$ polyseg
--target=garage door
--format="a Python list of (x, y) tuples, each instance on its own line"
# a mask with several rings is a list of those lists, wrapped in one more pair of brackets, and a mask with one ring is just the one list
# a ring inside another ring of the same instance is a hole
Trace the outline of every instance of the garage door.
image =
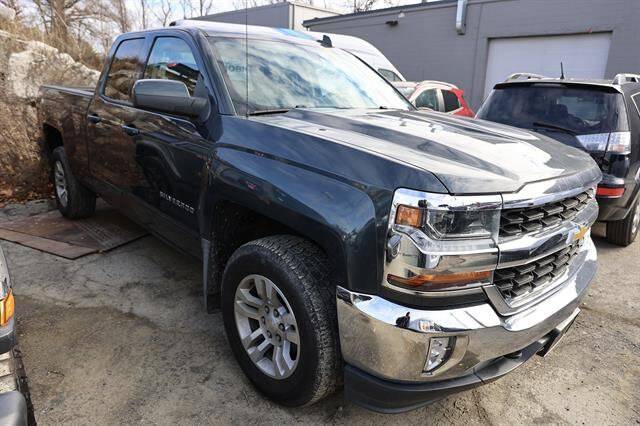
[(527, 72), (540, 74), (552, 77), (560, 77), (560, 61), (564, 64), (565, 76), (572, 78), (604, 78), (611, 38), (611, 33), (596, 33), (594, 34), (584, 34), (560, 36), (519, 37), (515, 38), (498, 38), (490, 40), (486, 75), (485, 96), (489, 93), (495, 84), (504, 80), (508, 75), (518, 72)]

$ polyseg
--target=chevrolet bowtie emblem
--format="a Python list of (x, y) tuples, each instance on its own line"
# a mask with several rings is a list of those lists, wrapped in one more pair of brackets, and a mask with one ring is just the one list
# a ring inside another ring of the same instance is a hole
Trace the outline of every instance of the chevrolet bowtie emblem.
[(578, 231), (574, 234), (573, 239), (575, 241), (581, 240), (585, 236), (589, 229), (589, 227), (585, 226), (580, 226)]

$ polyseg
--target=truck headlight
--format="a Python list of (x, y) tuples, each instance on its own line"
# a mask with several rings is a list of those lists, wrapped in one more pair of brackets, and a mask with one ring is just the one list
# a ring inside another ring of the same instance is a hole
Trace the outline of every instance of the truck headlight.
[(417, 207), (402, 205), (397, 208), (396, 219), (396, 225), (403, 226), (410, 226), (422, 230), (435, 240), (478, 238), (490, 238), (497, 233), (499, 222), (499, 214), (494, 210), (470, 210), (466, 209), (460, 210), (449, 209), (434, 205), (423, 207)]
[(391, 285), (396, 289), (424, 292), (461, 289), (490, 283), (497, 261), (497, 246), (502, 200), (500, 196), (453, 196), (445, 194), (436, 194), (404, 189), (396, 190), (390, 215), (385, 284)]

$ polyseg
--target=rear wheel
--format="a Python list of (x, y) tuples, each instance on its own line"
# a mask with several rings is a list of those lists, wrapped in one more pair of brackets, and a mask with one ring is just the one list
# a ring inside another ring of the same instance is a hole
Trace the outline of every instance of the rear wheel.
[(300, 238), (291, 236), (276, 236), (261, 239), (243, 245), (232, 256), (225, 269), (222, 287), (222, 307), (225, 329), (231, 347), (243, 371), (254, 385), (266, 396), (279, 403), (291, 406), (311, 404), (333, 392), (338, 384), (339, 360), (335, 297), (329, 282), (329, 269), (323, 253), (314, 245)]
[(53, 180), (57, 206), (62, 215), (71, 219), (77, 219), (91, 216), (95, 212), (96, 196), (92, 192), (80, 184), (72, 173), (66, 154), (64, 147), (57, 147), (53, 152)]
[(607, 224), (607, 228), (606, 233), (608, 241), (614, 244), (622, 246), (627, 246), (635, 240), (638, 234), (640, 227), (640, 198), (639, 196), (633, 207), (625, 219), (619, 221), (609, 222)]

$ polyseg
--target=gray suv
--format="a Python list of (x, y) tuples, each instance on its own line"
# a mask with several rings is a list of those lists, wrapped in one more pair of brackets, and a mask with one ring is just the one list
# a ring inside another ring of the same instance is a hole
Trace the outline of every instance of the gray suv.
[(477, 113), (478, 118), (532, 130), (551, 137), (565, 144), (588, 152), (598, 164), (603, 174), (603, 179), (597, 187), (596, 197), (600, 206), (598, 220), (607, 223), (607, 238), (610, 243), (625, 246), (630, 244), (637, 238), (640, 222), (640, 76), (629, 74), (619, 74), (612, 80), (582, 80), (547, 78), (531, 74), (518, 74), (497, 85)]

